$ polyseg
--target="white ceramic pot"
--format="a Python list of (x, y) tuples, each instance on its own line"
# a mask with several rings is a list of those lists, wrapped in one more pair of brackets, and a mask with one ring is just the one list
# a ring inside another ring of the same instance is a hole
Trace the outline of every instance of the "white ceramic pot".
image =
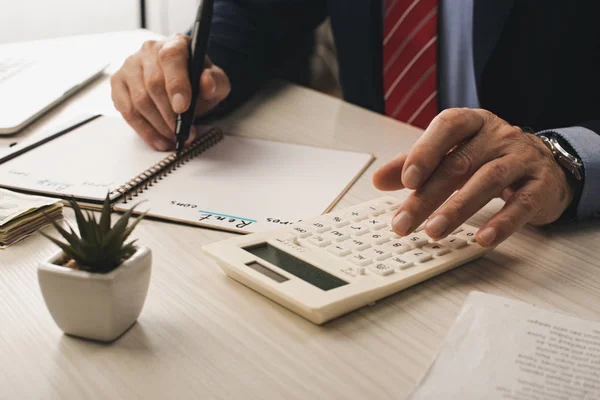
[(55, 264), (63, 255), (61, 250), (38, 267), (38, 278), (41, 290), (48, 309), (58, 326), (67, 334), (94, 340), (108, 342), (116, 339), (135, 323), (143, 307), (150, 282), (152, 258), (151, 252), (147, 247), (139, 246), (136, 253), (116, 269), (106, 274), (91, 273), (60, 266)]

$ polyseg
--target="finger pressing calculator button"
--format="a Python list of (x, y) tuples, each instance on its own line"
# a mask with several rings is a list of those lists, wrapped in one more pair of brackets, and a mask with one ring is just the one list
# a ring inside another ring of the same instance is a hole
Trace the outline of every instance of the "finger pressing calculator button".
[(351, 236), (360, 236), (365, 234), (369, 232), (368, 228), (362, 225), (358, 224), (352, 224), (348, 226), (347, 226), (342, 229), (342, 233), (343, 232)]
[(402, 258), (406, 260), (407, 261), (412, 261), (418, 263), (423, 263), (432, 259), (433, 257), (432, 255), (422, 250), (418, 249), (416, 250), (412, 250), (403, 254), (402, 253)]
[(361, 254), (355, 254), (347, 258), (353, 263), (359, 266), (366, 266), (372, 263), (372, 260), (368, 258)]
[(368, 228), (366, 229), (376, 230), (383, 229), (381, 228), (387, 227), (387, 223), (382, 220), (374, 218), (367, 218), (366, 220), (362, 222), (363, 227), (364, 226)]
[(291, 234), (297, 237), (301, 238), (305, 238), (311, 236), (312, 233), (308, 231), (309, 230), (304, 227), (300, 226), (293, 226), (290, 231)]
[(335, 255), (341, 257), (343, 257), (351, 253), (351, 249), (347, 247), (339, 245), (340, 244), (337, 244), (330, 246), (326, 249), (330, 252)]
[(450, 248), (446, 247), (439, 243), (433, 242), (435, 243), (430, 243), (421, 247), (421, 249), (435, 256), (441, 256), (450, 252)]
[(381, 230), (386, 232), (391, 235), (398, 235), (393, 230), (392, 225), (392, 221), (395, 214), (391, 214), (391, 216), (387, 214), (385, 214), (380, 216), (379, 215), (378, 219), (386, 223), (386, 226), (383, 228)]
[(427, 222), (427, 220), (424, 222), (415, 229), (414, 232), (419, 232), (425, 229)]
[(398, 239), (402, 238), (392, 229), (394, 228), (388, 227), (390, 228), (385, 228), (380, 231), (382, 231), (389, 234), (391, 239)]
[(343, 242), (343, 246), (349, 247), (352, 251), (353, 250), (361, 251), (370, 247), (370, 244), (363, 240), (358, 238), (356, 238)]
[(454, 236), (447, 236), (449, 237), (443, 239), (438, 242), (444, 246), (445, 246), (449, 247), (453, 249), (459, 249), (467, 245), (467, 241), (464, 239)]
[(382, 247), (391, 252), (397, 254), (404, 253), (410, 250), (411, 250), (411, 246), (399, 240), (392, 240), (391, 242), (387, 243), (385, 243)]
[(385, 264), (395, 269), (397, 269), (401, 270), (406, 269), (414, 265), (414, 261), (409, 261), (399, 257), (394, 257), (386, 261)]
[(348, 234), (343, 232), (339, 230), (333, 230), (324, 234), (324, 236), (334, 242), (341, 242), (346, 240), (350, 238)]
[(379, 275), (386, 276), (391, 274), (394, 273), (394, 268), (391, 266), (384, 263), (378, 263), (369, 267), (369, 270)]
[(378, 246), (379, 247), (372, 247), (365, 250), (364, 250), (362, 254), (369, 258), (374, 259), (378, 261), (381, 261), (386, 259), (392, 256), (392, 253), (387, 250), (383, 248)]
[(327, 246), (332, 243), (331, 242), (331, 241), (321, 236), (317, 235), (307, 238), (308, 242), (315, 246), (319, 247), (323, 247)]

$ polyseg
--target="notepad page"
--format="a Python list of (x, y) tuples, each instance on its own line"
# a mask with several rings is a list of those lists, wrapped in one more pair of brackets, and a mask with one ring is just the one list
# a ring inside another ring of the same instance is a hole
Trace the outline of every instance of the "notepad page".
[[(9, 188), (54, 196), (73, 196), (77, 198), (94, 202), (101, 202), (108, 192), (115, 190), (167, 156), (150, 148), (139, 137), (121, 118), (99, 117), (83, 126), (0, 165), (0, 186)], [(112, 194), (113, 199), (118, 194)]]
[(126, 204), (116, 204), (116, 210), (125, 210), (141, 200), (147, 201), (139, 209), (149, 209), (150, 216), (240, 232), (254, 232), (275, 229), (325, 212), (370, 163), (372, 156), (367, 154), (333, 150), (230, 136), (225, 136), (223, 140), (184, 165)]

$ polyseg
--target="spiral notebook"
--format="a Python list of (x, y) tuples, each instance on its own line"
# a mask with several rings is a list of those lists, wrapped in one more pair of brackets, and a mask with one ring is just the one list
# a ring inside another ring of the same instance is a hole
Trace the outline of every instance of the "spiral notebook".
[(63, 198), (73, 197), (90, 208), (98, 208), (108, 192), (114, 209), (122, 212), (143, 201), (136, 211), (147, 211), (150, 217), (245, 233), (268, 230), (328, 211), (374, 159), (372, 155), (224, 135), (217, 127), (204, 127), (197, 140), (177, 159), (174, 154), (159, 153), (149, 148), (121, 118), (100, 116), (11, 156), (0, 160), (0, 187), (30, 193)]

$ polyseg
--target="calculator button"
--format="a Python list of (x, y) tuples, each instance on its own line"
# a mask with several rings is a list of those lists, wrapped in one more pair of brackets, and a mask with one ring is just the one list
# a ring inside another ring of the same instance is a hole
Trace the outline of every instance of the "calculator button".
[(477, 232), (475, 228), (464, 228), (462, 232), (457, 233), (456, 236), (465, 240), (469, 242), (475, 242), (476, 240), (476, 232)]
[(351, 252), (350, 248), (336, 244), (335, 244), (328, 247), (327, 250), (331, 253), (337, 256), (342, 257), (343, 257), (351, 253)]
[(382, 231), (387, 233), (389, 234), (391, 239), (399, 239), (401, 238), (391, 227), (389, 228), (383, 229)]
[(309, 224), (308, 229), (310, 229), (314, 231), (312, 232), (321, 233), (325, 232), (331, 229), (330, 227), (321, 222), (314, 222), (314, 223)]
[(339, 230), (333, 230), (324, 234), (324, 236), (334, 242), (341, 242), (346, 240), (350, 238), (348, 234), (343, 232)]
[(361, 221), (367, 218), (369, 213), (365, 211), (361, 209), (362, 210), (354, 210), (347, 213), (342, 216), (342, 218), (355, 222)]
[(347, 220), (338, 215), (326, 215), (322, 217), (322, 220), (326, 223), (336, 228), (339, 228), (347, 225), (351, 222)]
[(381, 228), (387, 227), (388, 224), (382, 220), (374, 218), (369, 218), (362, 222), (363, 227), (364, 226), (368, 228), (366, 229), (376, 230), (383, 229)]
[(366, 207), (366, 209), (372, 217), (373, 216), (378, 216), (382, 214), (386, 211), (385, 208), (377, 206), (378, 205), (374, 204)]
[(386, 259), (392, 256), (392, 253), (386, 249), (381, 247), (372, 247), (368, 249), (367, 249), (362, 252), (362, 254), (369, 258), (374, 259), (378, 261), (381, 261)]
[(309, 243), (315, 246), (319, 247), (323, 247), (327, 246), (331, 244), (331, 241), (323, 237), (324, 236), (314, 235), (316, 236), (312, 236), (307, 239)]
[(365, 234), (369, 232), (368, 228), (362, 225), (356, 224), (352, 224), (348, 226), (347, 226), (342, 229), (342, 233), (343, 232), (351, 236), (360, 236)]
[(411, 248), (408, 244), (398, 240), (392, 240), (391, 242), (387, 243), (385, 243), (382, 247), (391, 252), (395, 254), (398, 254), (406, 252), (412, 249)]
[(391, 274), (394, 273), (394, 267), (391, 266), (384, 263), (378, 263), (369, 267), (369, 270), (379, 275), (386, 276)]
[(445, 246), (449, 247), (453, 249), (459, 249), (467, 245), (467, 241), (464, 239), (454, 236), (447, 236), (449, 237), (443, 239), (438, 242), (444, 246)]
[(352, 250), (360, 251), (369, 248), (371, 245), (365, 241), (361, 239), (357, 238), (346, 241), (341, 245), (344, 246), (348, 247)]
[(358, 275), (363, 275), (364, 273), (364, 267), (360, 266), (349, 266), (342, 269), (341, 272), (345, 273), (353, 277), (355, 277)]
[(390, 235), (384, 232), (371, 232), (361, 237), (361, 239), (362, 239), (369, 243), (373, 245), (379, 245), (388, 242), (390, 239)]
[(402, 258), (406, 260), (407, 261), (411, 261), (421, 263), (423, 263), (432, 259), (433, 257), (432, 255), (422, 250), (418, 249), (416, 250), (412, 250), (403, 254), (402, 253)]
[(395, 269), (397, 269), (401, 270), (406, 269), (414, 265), (414, 261), (408, 261), (402, 258), (398, 257), (393, 257), (393, 258), (386, 260), (385, 264)]
[(429, 237), (424, 234), (420, 233), (418, 234), (413, 234), (402, 238), (402, 241), (407, 244), (413, 249), (417, 248), (429, 243)]
[(457, 227), (452, 233), (452, 234), (456, 234), (463, 231), (463, 227), (461, 226)]
[(421, 249), (426, 251), (431, 254), (435, 256), (441, 256), (450, 252), (451, 250), (447, 247), (439, 243), (435, 242), (434, 243), (430, 243), (421, 247)]
[(394, 211), (398, 209), (402, 203), (401, 201), (395, 200), (387, 199), (382, 201), (379, 205), (389, 211)]
[(353, 255), (348, 257), (347, 259), (348, 259), (353, 263), (359, 266), (366, 266), (372, 263), (372, 260), (368, 258), (361, 254), (355, 254)]
[(291, 234), (299, 238), (305, 238), (311, 236), (312, 234), (309, 230), (302, 226), (293, 226), (290, 231)]

